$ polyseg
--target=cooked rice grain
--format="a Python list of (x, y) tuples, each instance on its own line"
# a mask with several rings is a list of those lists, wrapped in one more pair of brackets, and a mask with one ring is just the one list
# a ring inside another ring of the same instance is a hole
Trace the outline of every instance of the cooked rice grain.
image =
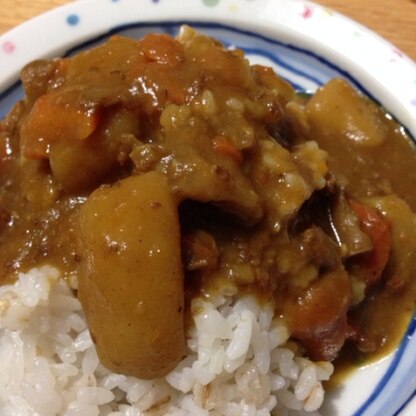
[(325, 395), (321, 381), (329, 379), (333, 366), (327, 362), (314, 363), (301, 356), (295, 345), (289, 341), (289, 334), (283, 323), (273, 317), (273, 311), (270, 305), (260, 307), (253, 297), (235, 300), (220, 296), (210, 302), (195, 299), (192, 310), (199, 312), (194, 316), (195, 326), (190, 332), (188, 341), (189, 353), (177, 367), (163, 379), (149, 381), (111, 373), (100, 364), (83, 316), (81, 305), (66, 282), (61, 279), (58, 270), (45, 266), (20, 275), (15, 285), (0, 286), (0, 415), (5, 416), (96, 416), (100, 415), (111, 416), (167, 415), (184, 416), (232, 416), (303, 415), (316, 416)]

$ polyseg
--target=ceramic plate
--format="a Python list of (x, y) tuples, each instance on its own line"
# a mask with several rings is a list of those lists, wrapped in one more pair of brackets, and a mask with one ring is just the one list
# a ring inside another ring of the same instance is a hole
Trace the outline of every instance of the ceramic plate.
[[(313, 3), (297, 0), (191, 0), (179, 2), (164, 0), (81, 0), (55, 10), (30, 21), (0, 37), (0, 117), (4, 116), (23, 93), (17, 77), (23, 65), (34, 59), (72, 54), (102, 41), (116, 33), (138, 38), (149, 32), (161, 32), (176, 34), (181, 24), (186, 23), (209, 35), (216, 37), (229, 46), (242, 48), (253, 62), (269, 65), (300, 90), (313, 91), (332, 77), (343, 77), (384, 106), (407, 130), (412, 136), (416, 138), (416, 65), (397, 49), (367, 29), (340, 15)], [(322, 413), (326, 416), (415, 416), (416, 409), (416, 318), (411, 322), (401, 345), (393, 354), (382, 361), (357, 371), (338, 389), (330, 394)]]

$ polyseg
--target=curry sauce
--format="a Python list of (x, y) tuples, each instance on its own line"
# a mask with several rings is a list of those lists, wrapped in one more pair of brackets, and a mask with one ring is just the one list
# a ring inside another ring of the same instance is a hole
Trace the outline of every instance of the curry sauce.
[(416, 155), (413, 143), (400, 126), (373, 102), (340, 78), (331, 81), (310, 98), (301, 97), (269, 68), (250, 64), (241, 50), (228, 50), (214, 40), (185, 27), (176, 39), (155, 33), (138, 40), (115, 36), (102, 45), (69, 58), (32, 62), (21, 71), (26, 96), (0, 124), (0, 281), (12, 281), (18, 273), (47, 262), (59, 268), (67, 278), (78, 279), (78, 294), (101, 359), (111, 370), (144, 378), (161, 377), (174, 367), (185, 352), (184, 340), (192, 298), (255, 293), (260, 301), (274, 302), (276, 315), (286, 322), (292, 336), (314, 360), (337, 360), (349, 348), (355, 357), (376, 357), (396, 347), (413, 313), (416, 291), (416, 202), (415, 187)]

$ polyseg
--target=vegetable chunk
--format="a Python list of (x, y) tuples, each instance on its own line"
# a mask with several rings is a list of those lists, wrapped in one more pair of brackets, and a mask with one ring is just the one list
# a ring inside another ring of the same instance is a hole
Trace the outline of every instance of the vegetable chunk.
[(164, 175), (158, 172), (153, 172), (140, 176), (132, 176), (111, 186), (102, 186), (92, 193), (80, 211), (79, 222), (79, 244), (83, 255), (79, 276), (79, 296), (85, 311), (90, 330), (103, 364), (113, 371), (149, 379), (163, 376), (175, 366), (182, 357), (184, 342), (183, 309), (184, 301), (183, 276), (180, 251), (180, 233), (176, 203)]
[(333, 79), (318, 91), (309, 102), (306, 109), (310, 123), (315, 127), (319, 126), (320, 130), (326, 130), (328, 137), (337, 136), (348, 146), (371, 147), (380, 145), (386, 140), (386, 131), (381, 119), (382, 119), (381, 110), (371, 101), (358, 93), (352, 86), (342, 79)]

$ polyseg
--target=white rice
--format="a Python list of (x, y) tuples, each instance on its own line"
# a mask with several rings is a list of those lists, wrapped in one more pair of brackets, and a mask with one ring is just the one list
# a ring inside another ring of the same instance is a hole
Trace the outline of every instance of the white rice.
[(192, 308), (198, 312), (194, 317), (195, 326), (190, 332), (188, 341), (189, 355), (164, 379), (148, 381), (111, 373), (100, 364), (83, 316), (81, 305), (66, 282), (61, 279), (58, 270), (46, 266), (20, 275), (17, 283), (0, 287), (0, 416), (98, 416), (172, 415), (177, 416), (231, 416), (302, 415), (317, 416), (324, 397), (324, 391), (321, 382), (329, 379), (333, 369), (331, 364), (326, 362), (312, 362), (302, 356), (295, 344), (289, 341), (289, 335), (283, 323), (273, 317), (273, 311), (270, 305), (259, 306), (253, 298), (247, 297), (237, 300), (220, 297), (211, 301), (195, 300)]

